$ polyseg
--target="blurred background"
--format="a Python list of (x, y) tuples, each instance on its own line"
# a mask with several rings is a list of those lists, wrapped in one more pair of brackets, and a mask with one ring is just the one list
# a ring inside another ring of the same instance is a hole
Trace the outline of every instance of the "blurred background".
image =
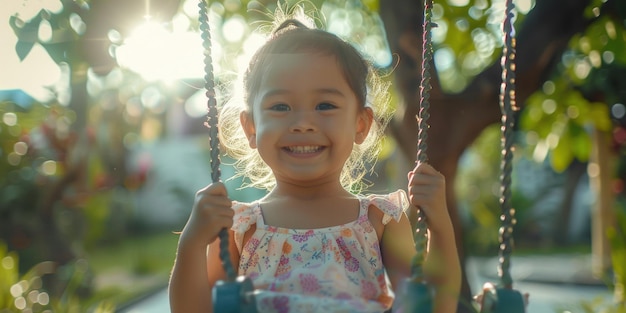
[[(198, 0), (2, 0), (0, 10), (0, 312), (115, 312), (165, 288), (175, 255), (177, 236), (188, 216), (196, 190), (210, 183), (202, 40), (198, 26)], [(572, 312), (625, 312), (626, 268), (626, 155), (626, 2), (619, 0), (518, 0), (516, 4), (517, 68), (517, 105), (512, 190), (516, 218), (514, 254), (534, 261), (552, 257), (554, 272), (547, 261), (525, 268), (549, 283), (603, 286), (611, 295), (608, 300), (572, 303)], [(428, 151), (429, 161), (447, 177), (449, 203), (463, 260), (490, 260), (497, 257), (500, 220), (500, 104), (503, 0), (435, 0), (433, 16), (434, 71)], [(314, 0), (297, 2), (311, 13), (317, 25), (351, 42), (394, 84), (390, 94), (396, 112), (370, 182), (369, 192), (384, 192), (402, 188), (415, 157), (417, 137), (415, 118), (418, 109), (422, 38), (422, 1), (396, 0)], [(280, 16), (276, 1), (221, 0), (208, 2), (213, 63), (219, 102), (238, 95), (237, 80), (251, 54), (262, 44), (275, 16)], [(232, 161), (223, 156), (222, 172), (232, 199), (247, 201), (261, 197), (263, 191), (240, 188), (242, 181), (232, 178)], [(462, 294), (467, 301), (478, 292), (467, 280), (478, 270), (468, 266)], [(495, 278), (494, 262), (481, 262)], [(297, 1), (280, 1), (284, 8)]]

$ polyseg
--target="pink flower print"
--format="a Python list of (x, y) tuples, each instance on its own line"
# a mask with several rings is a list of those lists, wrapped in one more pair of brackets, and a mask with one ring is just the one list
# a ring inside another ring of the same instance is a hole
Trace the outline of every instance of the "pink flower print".
[(292, 272), (290, 271), (288, 271), (283, 274), (279, 276), (276, 276), (277, 281), (279, 282), (283, 282), (289, 279), (290, 277)]
[(312, 274), (299, 274), (300, 284), (304, 293), (314, 293), (318, 292), (321, 288), (321, 287), (318, 280), (316, 276)]
[(290, 311), (289, 308), (289, 298), (285, 296), (276, 296), (278, 297), (273, 298), (273, 306), (276, 311), (276, 312), (283, 313), (287, 313)]
[(361, 222), (360, 225), (362, 226), (365, 233), (370, 233), (374, 231), (374, 230), (373, 226), (369, 220), (367, 215), (364, 215), (365, 219), (366, 220), (359, 221)]
[(351, 272), (355, 272), (358, 270), (359, 266), (359, 262), (356, 258), (352, 257), (348, 258), (350, 259), (346, 259), (344, 265), (347, 270)]
[(314, 232), (313, 230), (308, 230), (306, 233), (302, 234), (295, 234), (291, 237), (297, 242), (299, 242), (301, 243), (306, 241), (311, 237), (313, 236)]
[(256, 250), (260, 243), (260, 240), (257, 238), (250, 238), (245, 246), (245, 250), (250, 253), (252, 254)]
[(240, 265), (240, 269), (244, 270), (242, 271), (246, 271), (250, 268), (253, 268), (257, 266), (258, 264), (259, 259), (259, 255), (257, 254), (251, 254), (251, 255), (247, 262), (241, 262)]
[(289, 264), (289, 258), (282, 255), (279, 262), (278, 267), (276, 271), (275, 276), (281, 276), (287, 273), (291, 270), (291, 266)]
[(342, 254), (346, 259), (351, 257), (351, 254), (343, 238), (341, 237), (340, 237), (336, 239), (336, 242)]
[(375, 299), (377, 292), (376, 284), (374, 282), (366, 280), (361, 280), (361, 296), (366, 299)]
[[(249, 216), (239, 216), (235, 222), (234, 224), (239, 225), (248, 225), (250, 218)], [(236, 214), (239, 213), (238, 211)]]
[(355, 272), (358, 270), (359, 266), (359, 261), (351, 255), (351, 254), (343, 238), (339, 237), (336, 241), (344, 258), (344, 265), (347, 270), (351, 272)]

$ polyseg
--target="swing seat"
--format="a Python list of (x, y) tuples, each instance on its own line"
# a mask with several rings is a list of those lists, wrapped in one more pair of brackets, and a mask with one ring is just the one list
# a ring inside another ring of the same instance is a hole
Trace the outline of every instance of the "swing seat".
[(251, 280), (244, 276), (240, 276), (234, 281), (218, 281), (212, 290), (213, 304), (213, 311), (216, 313), (256, 313), (257, 311), (254, 295), (254, 288)]
[(509, 288), (497, 287), (490, 283), (486, 283), (483, 287), (483, 289), (480, 313), (525, 313), (525, 303), (523, 295), (519, 291)]
[(412, 279), (406, 279), (403, 286), (402, 299), (400, 307), (393, 311), (399, 313), (432, 313), (433, 309), (432, 298), (432, 287), (424, 282), (419, 282)]

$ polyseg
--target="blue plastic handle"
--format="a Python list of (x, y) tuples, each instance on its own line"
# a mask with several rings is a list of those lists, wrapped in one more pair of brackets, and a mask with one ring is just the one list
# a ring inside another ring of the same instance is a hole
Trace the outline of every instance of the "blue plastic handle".
[(523, 295), (518, 291), (511, 288), (496, 287), (488, 282), (483, 288), (483, 297), (481, 305), (481, 313), (525, 313), (525, 303)]
[(250, 279), (240, 275), (235, 281), (218, 281), (212, 290), (213, 308), (214, 313), (257, 313), (255, 298), (254, 300), (254, 288)]
[(424, 282), (417, 282), (411, 279), (406, 279), (403, 287), (402, 298), (400, 304), (400, 308), (398, 308), (393, 312), (412, 313), (432, 313), (433, 311), (432, 295), (431, 287)]

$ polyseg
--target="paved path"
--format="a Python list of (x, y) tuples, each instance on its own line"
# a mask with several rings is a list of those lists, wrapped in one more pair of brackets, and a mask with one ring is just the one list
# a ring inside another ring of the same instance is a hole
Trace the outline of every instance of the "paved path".
[[(583, 312), (581, 305), (584, 301), (588, 302), (599, 299), (609, 303), (613, 296), (608, 289), (592, 279), (589, 274), (590, 261), (588, 256), (580, 256), (564, 255), (555, 256), (513, 257), (511, 270), (515, 289), (521, 292), (530, 294), (530, 302), (526, 312), (531, 313), (556, 313), (569, 312), (574, 313)], [(468, 262), (467, 267), (472, 290), (479, 290), (485, 282), (497, 282), (496, 271), (498, 261), (494, 258), (471, 258)], [(120, 311), (119, 313), (169, 313), (169, 304), (166, 290), (162, 290)]]
[[(589, 256), (558, 255), (551, 256), (513, 257), (511, 264), (511, 272), (514, 282), (514, 288), (520, 292), (529, 294), (530, 300), (526, 312), (531, 313), (577, 313), (584, 312), (581, 305), (584, 302), (590, 302), (596, 300), (601, 300), (608, 304), (612, 298), (612, 294), (605, 285), (594, 279), (590, 273), (591, 261)], [(497, 270), (497, 258), (473, 258), (468, 261), (467, 270), (472, 290), (479, 290), (485, 282), (498, 283)]]
[(118, 313), (170, 313), (169, 306), (168, 294), (166, 289), (162, 289), (162, 290), (145, 298), (138, 302), (122, 310), (118, 311)]

